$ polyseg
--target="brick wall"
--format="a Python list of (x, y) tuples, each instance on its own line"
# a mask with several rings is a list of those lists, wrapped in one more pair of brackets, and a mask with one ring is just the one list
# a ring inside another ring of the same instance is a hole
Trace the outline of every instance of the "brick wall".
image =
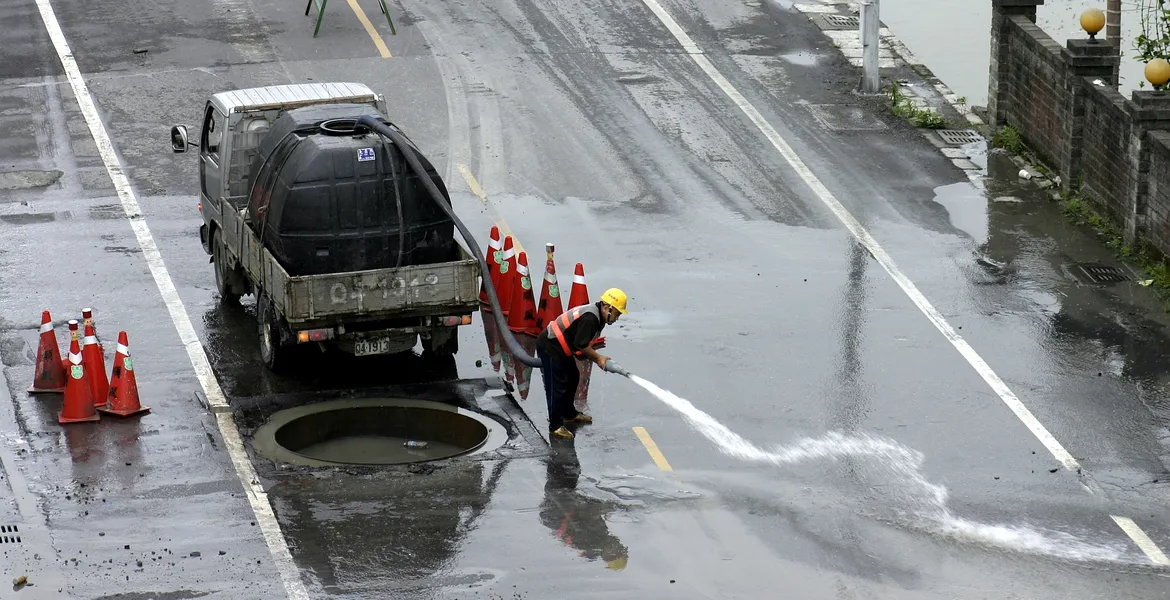
[(1097, 202), (1111, 216), (1119, 222), (1123, 222), (1129, 212), (1130, 184), (1130, 168), (1129, 155), (1131, 140), (1131, 117), (1126, 105), (1126, 99), (1116, 90), (1107, 86), (1095, 86), (1092, 82), (1093, 78), (1080, 78), (1076, 83), (1083, 87), (1084, 109), (1080, 117), (1082, 125), (1082, 139), (1080, 151), (1080, 174), (1083, 179), (1082, 193)]
[(1164, 254), (1170, 255), (1170, 91), (1133, 91), (1129, 99), (1117, 92), (1116, 83), (1121, 58), (1118, 46), (1103, 40), (1073, 39), (1060, 46), (1035, 24), (1036, 8), (1046, 0), (993, 0), (991, 65), (988, 113), (993, 129), (1008, 125), (1019, 131), (1025, 144), (1050, 168), (1060, 174), (1060, 187), (1067, 192), (1078, 192), (1113, 220), (1130, 245), (1144, 239)]
[(1151, 243), (1165, 253), (1170, 246), (1170, 133), (1162, 131), (1155, 131), (1148, 134), (1150, 161), (1148, 173), (1148, 189), (1146, 217), (1147, 223), (1146, 234)]
[(1065, 117), (1066, 71), (1062, 56), (1062, 48), (1025, 15), (1010, 15), (1000, 40), (1006, 50), (1002, 56), (1009, 57), (1009, 69), (1002, 73), (1007, 87), (1006, 102), (1001, 100), (1004, 120), (1018, 130), (1028, 141), (1031, 148), (1048, 164), (1058, 164), (1064, 140), (1063, 123)]

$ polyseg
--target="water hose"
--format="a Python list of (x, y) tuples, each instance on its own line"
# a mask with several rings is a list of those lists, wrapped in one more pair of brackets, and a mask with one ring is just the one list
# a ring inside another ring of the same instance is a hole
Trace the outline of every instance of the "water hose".
[(453, 221), (479, 264), (483, 281), (497, 326), (497, 333), (511, 354), (524, 365), (541, 369), (541, 360), (528, 354), (515, 338), (507, 324), (490, 274), (490, 270), (477, 242), (454, 212), (425, 169), (412, 149), (412, 145), (402, 135), (372, 116), (364, 115), (357, 118), (356, 124), (365, 126), (389, 139), (400, 149), (414, 173), (420, 178), (433, 199)]

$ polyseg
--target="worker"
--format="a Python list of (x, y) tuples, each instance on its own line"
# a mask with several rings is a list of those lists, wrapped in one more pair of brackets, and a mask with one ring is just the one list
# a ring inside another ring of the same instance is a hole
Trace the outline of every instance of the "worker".
[(541, 362), (544, 387), (548, 409), (550, 435), (565, 439), (572, 439), (574, 434), (565, 427), (565, 423), (592, 423), (592, 417), (578, 411), (573, 402), (580, 375), (575, 360), (591, 360), (604, 370), (609, 357), (598, 353), (591, 345), (600, 335), (605, 325), (610, 325), (617, 321), (620, 315), (626, 314), (627, 295), (616, 287), (605, 291), (597, 303), (572, 308), (555, 319), (542, 331), (537, 340), (537, 354)]

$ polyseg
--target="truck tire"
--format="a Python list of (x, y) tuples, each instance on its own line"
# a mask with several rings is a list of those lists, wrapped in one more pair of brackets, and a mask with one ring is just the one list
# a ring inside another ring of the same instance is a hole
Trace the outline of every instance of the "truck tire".
[(459, 349), (458, 342), (458, 332), (457, 328), (452, 327), (450, 328), (436, 328), (432, 330), (431, 337), (421, 339), (424, 356), (444, 357), (456, 355)]
[(211, 243), (213, 255), (213, 267), (215, 271), (216, 288), (222, 304), (229, 305), (238, 305), (242, 294), (236, 293), (234, 282), (238, 277), (234, 270), (230, 270), (227, 265), (227, 260), (221, 242), (220, 229), (213, 230)]
[(262, 361), (268, 369), (274, 372), (282, 372), (289, 361), (290, 348), (283, 344), (283, 329), (280, 317), (270, 299), (265, 295), (260, 295), (257, 302), (257, 315), (260, 343), (260, 350)]

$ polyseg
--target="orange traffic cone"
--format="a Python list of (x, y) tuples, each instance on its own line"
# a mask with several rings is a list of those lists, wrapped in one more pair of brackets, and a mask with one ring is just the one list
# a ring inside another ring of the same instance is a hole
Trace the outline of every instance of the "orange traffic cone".
[(82, 354), (85, 368), (91, 391), (96, 407), (106, 406), (109, 390), (109, 382), (106, 374), (103, 349), (98, 345), (92, 322), (87, 321)]
[[(92, 313), (93, 309), (88, 307), (83, 309), (83, 319), (82, 326), (87, 327), (92, 327), (93, 331), (92, 335), (100, 349), (104, 351), (104, 347), (101, 342), (99, 337), (96, 332), (96, 326), (94, 325)], [(83, 351), (84, 349), (84, 343), (83, 345)]]
[(517, 267), (518, 286), (514, 290), (507, 322), (510, 330), (517, 333), (527, 333), (534, 336), (539, 335), (541, 331), (537, 321), (535, 300), (532, 289), (532, 283), (526, 253), (520, 252)]
[(97, 409), (104, 413), (125, 417), (136, 414), (149, 412), (150, 408), (141, 406), (133, 367), (133, 363), (128, 346), (128, 340), (126, 331), (121, 331), (119, 335), (116, 353), (108, 395), (108, 405)]
[(588, 292), (582, 263), (576, 263), (573, 280), (571, 287), (568, 305), (565, 309), (571, 309), (582, 305), (589, 304)]
[(40, 327), (40, 339), (37, 354), (37, 363), (33, 382), (28, 390), (29, 394), (48, 393), (61, 393), (66, 390), (67, 382), (66, 370), (62, 362), (62, 358), (49, 311), (45, 310), (42, 315), (42, 323)]
[(58, 414), (58, 420), (60, 424), (100, 421), (100, 417), (96, 411), (90, 386), (85, 376), (85, 369), (78, 340), (78, 322), (70, 319), (69, 326), (71, 333), (71, 339), (68, 357), (65, 361), (68, 369), (67, 382), (62, 410)]
[[(496, 289), (498, 295), (499, 285), (499, 269), (498, 265), (502, 255), (500, 235), (498, 226), (493, 225), (491, 229), (488, 248), (488, 252), (485, 258), (488, 266), (491, 282)], [(487, 295), (486, 283), (481, 283), (481, 291), (479, 299), (483, 310), (486, 312), (491, 312), (490, 302)]]
[[(590, 304), (584, 271), (582, 263), (576, 263), (575, 268), (573, 282), (571, 287), (568, 310), (578, 306)], [(584, 411), (587, 405), (588, 388), (594, 362), (586, 360), (577, 361), (580, 378), (574, 397), (574, 406), (579, 411)], [(604, 347), (604, 338), (600, 338), (590, 345), (596, 349)]]
[[(526, 252), (520, 252), (517, 267), (517, 275), (519, 279), (519, 286), (514, 291), (508, 322), (509, 329), (516, 334), (516, 339), (529, 355), (535, 354), (536, 337), (542, 332), (537, 322), (535, 302)], [(528, 394), (532, 368), (511, 356), (518, 390), (522, 399), (526, 399)]]
[(516, 268), (515, 251), (513, 245), (513, 240), (511, 236), (506, 236), (499, 266), (500, 271), (499, 282), (496, 288), (499, 302), (505, 317), (509, 314), (514, 287), (519, 284), (515, 276)]
[(553, 243), (546, 243), (546, 253), (547, 257), (544, 281), (537, 310), (537, 323), (539, 328), (543, 329), (565, 311), (562, 301), (554, 264), (553, 255), (555, 248)]

